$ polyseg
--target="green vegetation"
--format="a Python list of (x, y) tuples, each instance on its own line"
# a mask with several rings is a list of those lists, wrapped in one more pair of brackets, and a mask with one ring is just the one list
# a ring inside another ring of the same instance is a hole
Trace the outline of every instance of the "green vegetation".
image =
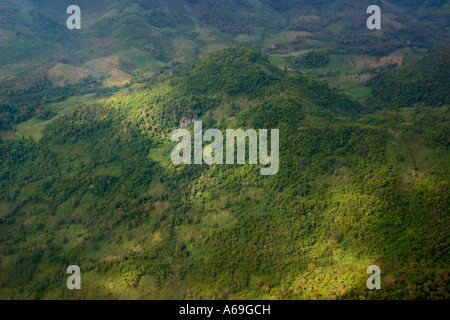
[(297, 64), (301, 67), (306, 68), (314, 68), (325, 67), (329, 61), (329, 56), (325, 53), (314, 50), (312, 50), (306, 53), (307, 54), (302, 55), (293, 61), (293, 64)]
[(405, 107), (411, 106), (417, 103), (424, 103), (431, 106), (440, 106), (450, 104), (450, 89), (448, 85), (448, 79), (450, 79), (450, 49), (442, 49), (421, 59), (414, 64), (405, 66), (401, 68), (392, 68), (380, 73), (370, 80), (369, 84), (374, 87), (374, 95), (382, 100), (396, 106)]
[[(377, 108), (369, 107), (336, 90), (331, 90), (326, 82), (308, 75), (285, 72), (269, 62), (269, 58), (247, 45), (220, 51), (168, 74), (155, 77), (140, 88), (134, 87), (121, 94), (60, 115), (47, 123), (39, 140), (3, 139), (0, 143), (0, 298), (57, 299), (115, 298), (182, 299), (449, 299), (449, 185), (448, 102), (391, 107), (385, 95), (376, 94), (383, 103)], [(264, 177), (254, 165), (174, 166), (169, 158), (173, 143), (168, 139), (182, 119), (198, 116), (208, 128), (280, 128), (280, 170), (277, 176)], [(84, 289), (72, 292), (65, 288), (65, 269), (71, 264), (80, 265)], [(374, 263), (382, 268), (382, 290), (370, 291), (366, 288), (366, 268)], [(292, 6), (290, 1), (261, 1), (283, 12)], [(417, 76), (413, 82), (419, 97), (426, 81)], [(429, 68), (431, 80), (439, 76), (442, 65)], [(406, 68), (419, 71), (420, 61)], [(374, 84), (373, 90), (382, 87), (381, 77)], [(431, 57), (433, 63), (448, 63)], [(403, 67), (388, 72), (403, 72)]]
[[(205, 53), (243, 43), (247, 43), (272, 55), (315, 49), (329, 48), (341, 50), (341, 54), (363, 55), (380, 59), (405, 48), (411, 48), (419, 54), (437, 48), (448, 40), (448, 6), (442, 1), (406, 3), (402, 1), (392, 1), (383, 4), (383, 9), (390, 17), (383, 24), (383, 32), (375, 33), (365, 27), (367, 4), (353, 0), (333, 1), (233, 1), (153, 0), (90, 1), (81, 0), (77, 3), (83, 10), (83, 28), (73, 33), (65, 27), (66, 9), (72, 3), (67, 0), (56, 1), (52, 0), (31, 1), (21, 0), (3, 0), (0, 6), (0, 80), (16, 80), (22, 81), (37, 72), (46, 72), (57, 63), (65, 64), (65, 70), (84, 70), (99, 80), (121, 71), (135, 81), (142, 81), (181, 63), (189, 63), (196, 60)], [(118, 64), (108, 64), (107, 59), (120, 60)]]
[(22, 89), (9, 89), (0, 90), (0, 130), (10, 130), (12, 126), (30, 119), (34, 117), (41, 120), (47, 120), (51, 118), (56, 114), (50, 106), (52, 103), (64, 101), (73, 96), (78, 96), (85, 95), (89, 93), (94, 93), (98, 96), (106, 96), (117, 90), (117, 87), (107, 88), (100, 87), (98, 82), (94, 79), (89, 77), (81, 83), (59, 87), (53, 85), (45, 78), (35, 85)]

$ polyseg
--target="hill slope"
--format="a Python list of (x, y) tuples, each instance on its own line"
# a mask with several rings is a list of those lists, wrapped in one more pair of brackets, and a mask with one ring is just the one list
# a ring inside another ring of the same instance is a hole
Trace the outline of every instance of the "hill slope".
[(374, 95), (384, 101), (400, 106), (410, 106), (415, 103), (422, 103), (439, 106), (446, 104), (450, 104), (450, 90), (448, 84), (448, 80), (450, 77), (450, 69), (449, 65), (450, 57), (450, 49), (442, 49), (434, 53), (423, 58), (416, 63), (399, 68), (393, 69), (380, 73), (369, 82), (374, 88)]
[[(0, 298), (214, 298), (218, 299), (345, 298), (385, 298), (408, 299), (449, 298), (448, 159), (448, 145), (442, 140), (434, 141), (436, 121), (448, 128), (448, 107), (401, 108), (394, 118), (385, 109), (369, 115), (361, 113), (364, 107), (347, 96), (330, 90), (325, 83), (306, 75), (291, 75), (278, 69), (256, 50), (245, 46), (221, 51), (151, 82), (139, 90), (94, 105), (81, 107), (48, 123), (39, 142), (30, 140), (0, 141), (1, 212), (0, 219)], [(260, 176), (258, 165), (173, 165), (169, 156), (174, 144), (168, 139), (181, 120), (194, 116), (203, 121), (205, 128), (280, 129), (280, 171), (276, 176)], [(82, 268), (83, 290), (69, 293), (65, 288), (65, 267), (75, 263)], [(369, 292), (366, 287), (366, 268), (373, 263), (382, 267), (382, 290)]]

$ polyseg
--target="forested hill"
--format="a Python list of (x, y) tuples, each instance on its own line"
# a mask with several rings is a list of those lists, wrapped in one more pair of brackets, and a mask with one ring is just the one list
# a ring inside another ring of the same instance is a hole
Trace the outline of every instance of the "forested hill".
[(377, 75), (370, 81), (370, 85), (374, 88), (374, 95), (381, 100), (390, 104), (403, 107), (412, 105), (416, 103), (423, 103), (430, 106), (438, 106), (450, 104), (450, 87), (448, 82), (450, 78), (450, 49), (441, 49), (434, 53), (426, 56), (415, 63), (398, 68), (392, 68)]
[[(276, 67), (261, 52), (246, 46), (221, 51), (149, 82), (141, 87), (93, 104), (81, 105), (46, 122), (39, 139), (0, 139), (0, 298), (44, 298), (263, 299), (414, 299), (449, 298), (449, 218), (447, 213), (449, 201), (449, 151), (441, 129), (448, 127), (448, 106), (410, 106), (403, 108), (385, 108), (369, 114), (362, 104), (309, 75), (292, 74)], [(169, 157), (173, 147), (169, 134), (180, 127), (180, 120), (196, 117), (208, 128), (280, 129), (280, 169), (277, 175), (261, 177), (258, 165), (174, 165)], [(82, 290), (67, 291), (65, 268), (74, 263), (82, 269)], [(367, 267), (376, 264), (383, 270), (382, 290), (367, 291)]]
[[(0, 4), (0, 137), (12, 135), (23, 136), (20, 128), (32, 123), (37, 125), (52, 118), (63, 109), (70, 108), (90, 94), (90, 102), (129, 87), (138, 86), (160, 76), (224, 48), (247, 44), (268, 55), (271, 62), (288, 72), (313, 74), (330, 82), (333, 88), (344, 90), (357, 99), (364, 100), (370, 97), (370, 89), (361, 85), (385, 66), (410, 63), (437, 48), (449, 45), (449, 7), (447, 1), (384, 1), (381, 7), (383, 18), (382, 30), (369, 30), (366, 25), (368, 2), (354, 0), (334, 1), (330, 0), (310, 1), (235, 0), (231, 1), (159, 0), (78, 0), (77, 4), (81, 11), (81, 30), (69, 30), (65, 24), (69, 16), (66, 10), (73, 2), (69, 0), (2, 0)], [(33, 129), (34, 136), (40, 136), (40, 131)], [(70, 97), (75, 99), (65, 103)]]

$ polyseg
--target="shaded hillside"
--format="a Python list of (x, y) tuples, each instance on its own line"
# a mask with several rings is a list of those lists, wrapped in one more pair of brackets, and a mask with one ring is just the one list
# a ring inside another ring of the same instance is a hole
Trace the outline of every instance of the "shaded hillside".
[(448, 83), (450, 76), (450, 49), (442, 49), (432, 54), (428, 55), (416, 62), (400, 68), (392, 68), (381, 73), (376, 76), (369, 82), (373, 89), (374, 95), (382, 101), (394, 105), (402, 107), (412, 106), (416, 103), (423, 103), (430, 106), (440, 106), (446, 104), (450, 104), (450, 89)]

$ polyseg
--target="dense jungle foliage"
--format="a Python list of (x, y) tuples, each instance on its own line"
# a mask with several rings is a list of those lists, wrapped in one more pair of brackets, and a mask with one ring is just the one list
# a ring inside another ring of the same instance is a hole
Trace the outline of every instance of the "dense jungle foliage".
[[(265, 55), (247, 45), (220, 51), (154, 79), (137, 89), (93, 103), (84, 104), (47, 122), (39, 139), (1, 139), (0, 147), (0, 298), (57, 299), (107, 298), (207, 299), (449, 299), (449, 276), (449, 108), (446, 81), (437, 81), (448, 64), (448, 51), (441, 51), (409, 66), (389, 70), (371, 82), (372, 90), (381, 102), (375, 112), (345, 93), (330, 89), (327, 83), (311, 76), (289, 73), (273, 65)], [(258, 165), (174, 165), (170, 159), (173, 144), (169, 135), (179, 127), (179, 120), (196, 116), (203, 122), (204, 128), (280, 129), (280, 172), (273, 176), (261, 176)], [(82, 290), (69, 291), (65, 286), (65, 269), (72, 264), (80, 265), (82, 272)], [(382, 290), (368, 291), (366, 268), (374, 263), (382, 269)], [(404, 86), (409, 103), (397, 104), (394, 96), (389, 94), (393, 79)], [(280, 10), (289, 2), (266, 1)], [(432, 94), (438, 101), (423, 99), (424, 94)], [(424, 63), (428, 66), (427, 77), (421, 76)], [(433, 81), (433, 94), (428, 91), (428, 81)]]
[(447, 85), (450, 78), (450, 49), (442, 49), (421, 59), (414, 64), (401, 67), (402, 68), (392, 68), (380, 73), (370, 80), (370, 85), (375, 86), (374, 95), (382, 100), (401, 107), (409, 106), (416, 103), (424, 103), (431, 106), (440, 106), (450, 104), (450, 87)]

